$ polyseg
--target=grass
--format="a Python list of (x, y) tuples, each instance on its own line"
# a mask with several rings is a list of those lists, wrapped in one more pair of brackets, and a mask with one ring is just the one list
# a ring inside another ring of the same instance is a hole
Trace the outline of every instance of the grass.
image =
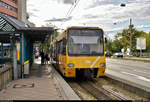
[(150, 63), (150, 60), (138, 59), (133, 59), (128, 57), (126, 58), (127, 57), (122, 58), (118, 58), (112, 57), (114, 59), (127, 60), (137, 61), (148, 62)]

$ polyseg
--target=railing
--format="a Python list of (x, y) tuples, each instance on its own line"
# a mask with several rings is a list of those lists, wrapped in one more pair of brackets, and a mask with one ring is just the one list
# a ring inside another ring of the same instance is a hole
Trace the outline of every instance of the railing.
[[(9, 65), (5, 66), (0, 66), (0, 91), (3, 89), (5, 89), (9, 83), (10, 82), (13, 80), (13, 67)], [(21, 65), (18, 64), (18, 78), (21, 78)]]
[[(142, 56), (145, 57), (150, 57), (150, 53), (148, 53), (142, 52)], [(135, 56), (139, 57), (140, 56), (140, 52), (135, 52), (134, 51), (133, 56)]]
[(2, 66), (0, 69), (0, 91), (5, 88), (7, 87), (8, 83), (12, 81), (12, 66)]

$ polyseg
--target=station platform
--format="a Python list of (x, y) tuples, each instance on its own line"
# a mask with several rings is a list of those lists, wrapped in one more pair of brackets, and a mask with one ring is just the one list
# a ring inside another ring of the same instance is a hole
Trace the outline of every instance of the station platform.
[(0, 93), (0, 100), (80, 100), (80, 99), (71, 88), (65, 81), (51, 65), (41, 65), (39, 60), (40, 59), (36, 60), (31, 69), (29, 77), (22, 79), (21, 79), (14, 81), (11, 82), (6, 89), (1, 92)]
[(126, 60), (114, 59), (107, 58), (106, 63), (107, 61), (107, 68), (105, 72), (105, 76), (109, 78), (113, 82), (118, 85), (131, 91), (147, 98), (150, 99), (150, 79), (149, 75), (150, 69), (150, 63), (147, 62)]

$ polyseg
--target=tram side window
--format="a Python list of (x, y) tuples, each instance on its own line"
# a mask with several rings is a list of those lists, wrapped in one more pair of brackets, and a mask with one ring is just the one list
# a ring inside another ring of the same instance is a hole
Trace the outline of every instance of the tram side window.
[(60, 49), (61, 51), (60, 46), (60, 42), (57, 42), (57, 54), (60, 54)]
[(61, 47), (62, 45), (62, 41), (60, 41), (59, 44), (59, 54), (62, 54), (62, 47)]
[(63, 38), (62, 43), (62, 54), (65, 55), (66, 55), (66, 40), (67, 39)]
[(56, 42), (54, 45), (54, 53), (56, 56), (57, 53)]
[(59, 53), (60, 55), (62, 51), (61, 47), (62, 45), (62, 40), (60, 43), (59, 41)]

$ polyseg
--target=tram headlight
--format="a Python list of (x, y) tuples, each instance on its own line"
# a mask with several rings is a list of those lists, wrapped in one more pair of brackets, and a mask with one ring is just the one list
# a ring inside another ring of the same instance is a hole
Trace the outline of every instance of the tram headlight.
[(105, 66), (105, 63), (100, 63), (100, 66), (103, 67)]
[(74, 64), (73, 63), (69, 63), (68, 66), (68, 67), (73, 68), (74, 66)]

